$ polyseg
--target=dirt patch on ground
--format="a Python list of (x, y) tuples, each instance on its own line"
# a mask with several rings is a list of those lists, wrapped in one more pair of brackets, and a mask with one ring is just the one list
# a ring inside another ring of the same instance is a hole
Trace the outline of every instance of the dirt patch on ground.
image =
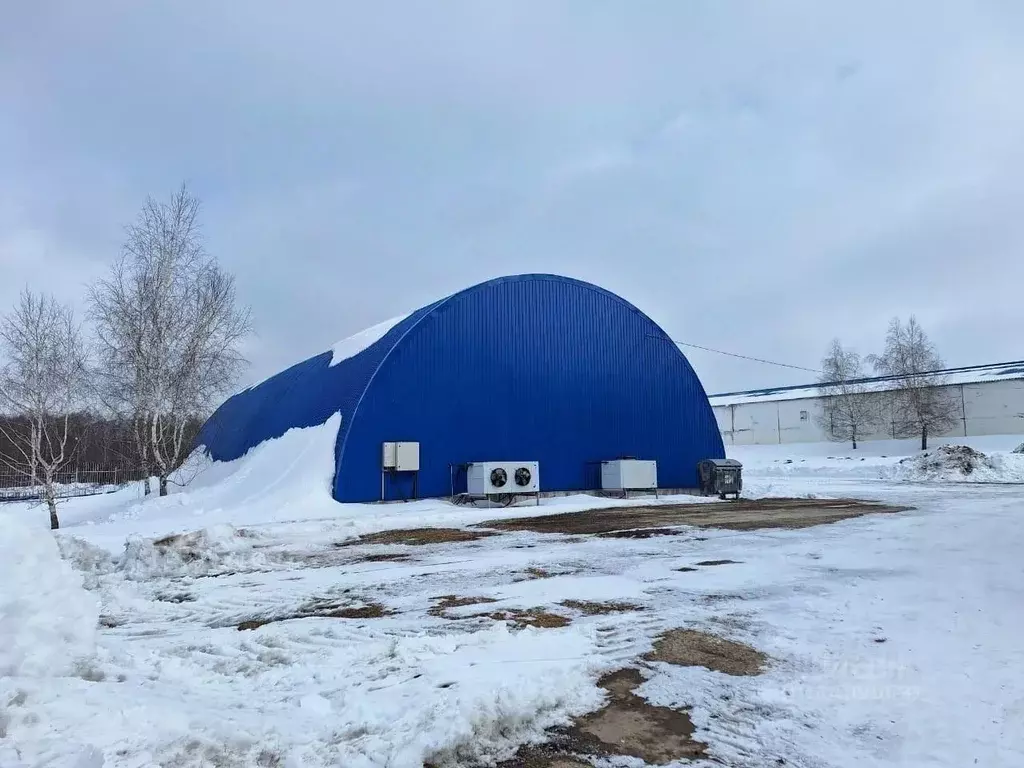
[(637, 669), (623, 669), (603, 677), (597, 684), (608, 692), (609, 703), (600, 710), (580, 718), (569, 728), (555, 730), (548, 744), (523, 747), (514, 758), (501, 764), (499, 768), (574, 768), (591, 764), (580, 759), (582, 755), (597, 757), (624, 756), (634, 757), (654, 765), (704, 756), (707, 745), (693, 739), (694, 726), (687, 712), (652, 705), (633, 692), (644, 680)]
[(542, 568), (536, 567), (531, 567), (515, 574), (513, 578), (513, 582), (517, 582), (547, 578), (551, 578), (554, 574)]
[(611, 601), (603, 602), (596, 602), (576, 600), (565, 600), (560, 603), (562, 606), (579, 611), (589, 616), (609, 614), (644, 610), (643, 607), (632, 603)]
[[(547, 745), (524, 747), (510, 760), (498, 764), (498, 768), (593, 768), (593, 764), (583, 759), (564, 754), (561, 748)], [(425, 768), (432, 768), (428, 764)]]
[(197, 599), (194, 594), (184, 593), (160, 593), (155, 596), (155, 600), (165, 602), (179, 604), (187, 602), (195, 602)]
[(342, 547), (371, 544), (425, 545), (439, 543), (462, 542), (474, 541), (497, 534), (493, 532), (445, 528), (421, 528), (417, 529), (403, 529), (383, 531), (336, 543), (335, 546)]
[(467, 596), (446, 595), (433, 598), (437, 602), (428, 610), (428, 614), (439, 617), (449, 619), (456, 619), (469, 618), (462, 616), (453, 616), (448, 613), (449, 609), (473, 605), (492, 603), (497, 602), (493, 598), (478, 596)]
[(510, 621), (518, 630), (526, 627), (543, 628), (562, 628), (571, 624), (571, 619), (567, 617), (547, 611), (542, 608), (518, 609), (512, 608), (484, 614), (474, 614), (474, 618), (482, 616), (499, 621)]
[(720, 560), (711, 560), (701, 561), (696, 563), (697, 566), (716, 566), (728, 564), (738, 564), (740, 561), (735, 561), (728, 559), (722, 559)]
[(367, 562), (371, 563), (376, 562), (398, 562), (411, 560), (412, 556), (408, 554), (394, 553), (392, 554), (372, 554), (357, 558), (354, 562)]
[(435, 598), (435, 604), (427, 611), (431, 615), (451, 620), (458, 620), (487, 618), (498, 621), (509, 621), (517, 628), (533, 627), (538, 628), (559, 628), (567, 626), (571, 623), (571, 619), (538, 607), (529, 609), (509, 608), (486, 613), (476, 613), (465, 615), (452, 615), (450, 609), (467, 606), (488, 604), (498, 602), (493, 598), (478, 596), (464, 596), (446, 595)]
[(303, 604), (293, 612), (276, 614), (253, 618), (239, 623), (236, 628), (241, 631), (256, 629), (267, 624), (295, 619), (318, 618), (360, 619), (378, 618), (390, 615), (390, 611), (380, 604), (372, 601), (359, 604), (354, 604), (348, 600), (344, 602), (330, 599), (315, 599)]
[(602, 538), (620, 538), (643, 539), (659, 536), (668, 536), (681, 535), (685, 533), (684, 529), (670, 528), (639, 528), (635, 529), (613, 531), (597, 534)]
[(639, 529), (667, 530), (665, 535), (682, 533), (665, 526), (691, 526), (746, 530), (769, 528), (802, 528), (870, 514), (902, 512), (910, 508), (855, 500), (789, 499), (763, 499), (728, 502), (611, 508), (536, 517), (496, 520), (480, 523), (480, 527), (506, 531), (527, 531), (564, 534), (617, 534), (635, 538)]
[(657, 661), (686, 666), (699, 666), (732, 675), (756, 675), (762, 672), (768, 658), (765, 654), (747, 645), (695, 630), (675, 629), (664, 633), (655, 641), (654, 650), (642, 657), (649, 661)]
[(699, 569), (695, 567), (684, 566), (676, 569), (675, 570), (679, 572), (694, 572)]

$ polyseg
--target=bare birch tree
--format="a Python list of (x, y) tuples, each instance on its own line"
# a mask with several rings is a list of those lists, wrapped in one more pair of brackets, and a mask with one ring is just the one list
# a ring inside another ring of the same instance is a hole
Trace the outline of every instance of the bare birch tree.
[(22, 418), (0, 424), (4, 438), (15, 447), (12, 455), (0, 456), (0, 462), (23, 476), (34, 486), (38, 486), (49, 511), (51, 529), (58, 529), (56, 475), (73, 459), (76, 445), (69, 432), (69, 418), (88, 400), (87, 348), (70, 309), (49, 296), (35, 294), (26, 289), (21, 295), (17, 306), (0, 321), (0, 345), (3, 357), (0, 366), (0, 409)]
[(817, 416), (819, 424), (831, 440), (838, 442), (851, 442), (854, 450), (858, 449), (858, 440), (862, 440), (879, 422), (879, 406), (877, 396), (863, 380), (864, 374), (860, 355), (854, 350), (844, 348), (838, 339), (834, 339), (826, 356), (822, 360), (822, 372), (818, 389), (822, 399), (822, 410)]
[(945, 378), (935, 373), (943, 368), (943, 361), (914, 316), (904, 325), (899, 318), (893, 318), (887, 332), (885, 350), (881, 356), (870, 356), (869, 361), (879, 373), (894, 378), (897, 387), (890, 393), (895, 435), (900, 437), (921, 436), (921, 450), (927, 450), (929, 435), (940, 434), (953, 426), (957, 417), (957, 405), (944, 386)]
[(92, 316), (96, 324), (103, 386), (107, 402), (135, 424), (140, 457), (159, 479), (160, 495), (166, 495), (171, 474), (181, 466), (193, 446), (190, 426), (202, 419), (232, 386), (245, 363), (238, 346), (249, 330), (249, 309), (238, 307), (233, 277), (224, 272), (206, 251), (199, 225), (200, 202), (183, 186), (165, 203), (148, 198), (136, 222), (128, 227), (123, 252), (108, 278), (100, 282), (90, 292)]

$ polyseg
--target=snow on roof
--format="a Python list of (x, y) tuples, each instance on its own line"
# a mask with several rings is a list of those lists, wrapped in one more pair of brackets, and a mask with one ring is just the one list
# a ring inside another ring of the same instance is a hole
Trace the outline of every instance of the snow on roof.
[[(1002, 363), (946, 369), (932, 372), (936, 378), (942, 377), (944, 384), (951, 385), (980, 383), (997, 380), (1024, 379), (1024, 361), (1011, 361)], [(708, 397), (712, 406), (721, 406), (813, 398), (819, 396), (819, 384), (811, 384), (714, 394)], [(888, 391), (896, 388), (894, 377), (869, 377), (858, 381), (868, 384), (873, 391)]]
[(332, 359), (330, 365), (332, 367), (347, 359), (353, 357), (384, 337), (388, 332), (409, 315), (404, 314), (379, 323), (336, 343), (332, 348)]

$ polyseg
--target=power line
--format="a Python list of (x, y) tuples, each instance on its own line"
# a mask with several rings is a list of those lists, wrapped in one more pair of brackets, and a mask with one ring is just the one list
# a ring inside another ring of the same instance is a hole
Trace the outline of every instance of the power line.
[(815, 373), (821, 373), (820, 370), (778, 362), (735, 353), (728, 352), (700, 345), (683, 342), (672, 339), (673, 343), (682, 346), (694, 348), (709, 352), (746, 360), (792, 369)]

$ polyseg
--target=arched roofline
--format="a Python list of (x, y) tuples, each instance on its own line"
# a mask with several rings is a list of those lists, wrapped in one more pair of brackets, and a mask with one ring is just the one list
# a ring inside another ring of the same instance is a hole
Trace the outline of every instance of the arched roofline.
[[(372, 372), (361, 392), (352, 412), (348, 425), (341, 425), (340, 429), (344, 432), (344, 438), (336, 451), (336, 473), (343, 460), (349, 437), (352, 432), (351, 425), (358, 417), (363, 400), (372, 387), (377, 376), (393, 353), (404, 341), (425, 320), (443, 307), (460, 299), (504, 283), (526, 282), (537, 280), (565, 283), (586, 289), (613, 300), (639, 315), (658, 331), (662, 340), (668, 342), (693, 373), (692, 367), (686, 357), (659, 324), (632, 303), (615, 293), (592, 283), (572, 277), (548, 273), (523, 273), (525, 274), (501, 276), (484, 281), (468, 287), (424, 307), (423, 313), (405, 329), (403, 333), (392, 343)], [(698, 385), (703, 391), (703, 385), (698, 381)]]

